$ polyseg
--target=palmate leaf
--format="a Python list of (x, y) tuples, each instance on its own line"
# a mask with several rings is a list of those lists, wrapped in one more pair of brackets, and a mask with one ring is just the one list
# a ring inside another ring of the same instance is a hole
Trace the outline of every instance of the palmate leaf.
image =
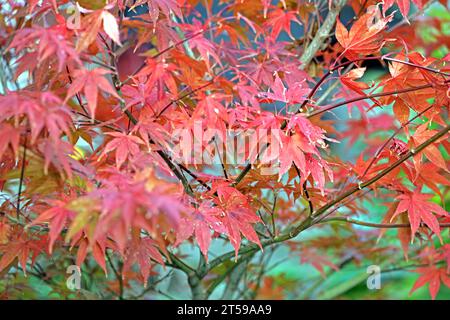
[(31, 254), (31, 264), (33, 265), (37, 257), (41, 254), (45, 252), (43, 246), (47, 241), (47, 235), (34, 239), (28, 238), (27, 236), (22, 234), (20, 236), (13, 238), (6, 244), (0, 245), (0, 252), (2, 255), (0, 259), (0, 273), (4, 270), (9, 268), (17, 261), (19, 265), (26, 275), (27, 266), (27, 262), (29, 261)]
[(50, 138), (56, 141), (64, 134), (67, 136), (71, 135), (72, 120), (70, 111), (60, 98), (51, 92), (36, 92), (23, 90), (19, 94), (16, 92), (0, 97), (0, 105), (2, 108), (2, 113), (0, 116), (0, 121), (14, 119), (17, 124), (22, 117), (26, 116), (30, 122), (31, 132), (31, 142), (35, 143), (39, 135), (45, 131), (50, 134)]
[(64, 66), (68, 63), (75, 63), (76, 65), (80, 65), (81, 61), (79, 56), (72, 44), (65, 38), (69, 38), (69, 33), (64, 20), (63, 16), (58, 16), (60, 24), (56, 25), (51, 28), (46, 28), (38, 27), (22, 29), (17, 34), (9, 46), (10, 49), (13, 48), (19, 53), (28, 48), (36, 51), (38, 59), (37, 61), (27, 61), (31, 64), (29, 66), (24, 65), (22, 69), (29, 68), (43, 62), (45, 60), (52, 60), (56, 57), (58, 61), (58, 70), (62, 71)]
[(344, 55), (351, 60), (355, 59), (362, 55), (363, 56), (373, 54), (378, 52), (384, 44), (386, 40), (383, 36), (382, 32), (386, 27), (388, 23), (392, 20), (392, 15), (385, 18), (377, 16), (378, 10), (374, 9), (359, 18), (352, 26), (349, 32), (339, 19), (337, 21), (335, 36), (344, 49), (342, 55)]
[(0, 158), (1, 160), (3, 156), (9, 146), (13, 149), (14, 154), (17, 158), (18, 155), (20, 138), (20, 130), (18, 130), (9, 124), (8, 123), (4, 123), (4, 124), (0, 126)]
[(60, 236), (62, 229), (67, 226), (67, 222), (75, 217), (75, 212), (67, 208), (66, 209), (67, 202), (63, 200), (54, 200), (49, 203), (50, 208), (42, 212), (29, 226), (37, 225), (44, 223), (49, 223), (50, 232), (49, 233), (49, 253), (52, 254), (53, 248), (55, 242)]
[(132, 9), (138, 6), (143, 4), (147, 4), (148, 8), (149, 14), (153, 22), (156, 23), (160, 15), (160, 12), (164, 14), (168, 18), (171, 12), (172, 12), (181, 19), (183, 15), (180, 8), (179, 4), (177, 0), (137, 0), (132, 7)]
[(399, 213), (407, 212), (411, 227), (411, 242), (412, 242), (421, 222), (425, 223), (439, 238), (441, 238), (441, 234), (438, 220), (434, 214), (440, 216), (447, 217), (450, 215), (442, 208), (436, 204), (428, 201), (431, 196), (426, 194), (421, 194), (420, 188), (416, 188), (413, 192), (408, 192), (396, 197), (400, 201), (396, 210), (391, 219), (391, 222)]
[(155, 241), (148, 237), (141, 238), (139, 235), (135, 235), (132, 240), (125, 253), (124, 263), (122, 271), (125, 275), (135, 263), (138, 264), (143, 281), (145, 287), (147, 284), (147, 279), (149, 278), (150, 272), (155, 262), (164, 265), (164, 260), (162, 255), (158, 250), (158, 245)]
[[(386, 13), (386, 11), (396, 3), (401, 13), (405, 19), (408, 19), (408, 15), (409, 13), (411, 0), (388, 0), (383, 2), (383, 12)], [(414, 1), (421, 3), (421, 0), (417, 1)]]
[(420, 274), (420, 277), (416, 281), (413, 287), (410, 292), (410, 294), (412, 293), (424, 285), (428, 284), (429, 291), (431, 296), (434, 301), (438, 293), (442, 283), (450, 288), (450, 276), (445, 268), (439, 268), (435, 266), (430, 266), (428, 267), (424, 267), (418, 268), (412, 271)]
[(117, 92), (109, 81), (104, 76), (107, 75), (111, 73), (111, 72), (105, 69), (100, 68), (96, 68), (92, 70), (84, 69), (78, 69), (73, 72), (74, 80), (67, 92), (66, 101), (74, 96), (78, 93), (83, 92), (86, 98), (89, 110), (92, 117), (95, 118), (95, 114), (97, 106), (98, 96), (100, 90), (107, 93), (120, 100), (121, 99)]
[(82, 52), (86, 49), (95, 41), (102, 26), (104, 31), (117, 45), (121, 46), (120, 35), (116, 18), (113, 14), (106, 10), (87, 10), (88, 14), (82, 19), (81, 23), (83, 31), (77, 43), (76, 48), (78, 52)]
[(220, 182), (213, 185), (210, 191), (212, 193), (217, 193), (217, 197), (213, 201), (215, 205), (205, 209), (205, 215), (210, 216), (217, 222), (209, 225), (217, 232), (226, 234), (235, 250), (236, 260), (241, 243), (241, 234), (250, 241), (256, 244), (262, 248), (259, 238), (254, 229), (254, 224), (262, 221), (251, 206), (247, 197), (240, 192), (235, 188)]
[(117, 165), (118, 170), (122, 165), (129, 157), (136, 156), (140, 151), (139, 145), (143, 145), (145, 144), (143, 140), (136, 136), (115, 132), (106, 133), (114, 138), (107, 143), (103, 151), (102, 156), (103, 156), (112, 151), (115, 151), (116, 167)]
[(206, 214), (202, 214), (200, 210), (199, 212), (194, 212), (186, 218), (182, 219), (179, 229), (177, 233), (177, 239), (175, 245), (177, 246), (194, 235), (201, 251), (207, 262), (208, 260), (208, 252), (212, 239), (212, 226), (217, 225), (221, 222), (214, 215)]
[(266, 26), (272, 29), (271, 36), (275, 41), (283, 30), (289, 35), (289, 37), (293, 39), (293, 36), (291, 32), (291, 24), (295, 23), (301, 25), (300, 21), (297, 17), (296, 11), (288, 11), (278, 8), (269, 13), (267, 21)]

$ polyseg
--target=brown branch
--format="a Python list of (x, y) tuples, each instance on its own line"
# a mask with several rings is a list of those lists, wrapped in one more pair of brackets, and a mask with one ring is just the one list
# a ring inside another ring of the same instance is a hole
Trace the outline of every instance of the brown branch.
[(361, 198), (365, 195), (369, 193), (371, 190), (372, 189), (368, 189), (363, 192), (358, 192), (356, 193), (352, 196), (346, 199), (341, 202), (331, 210), (329, 211), (325, 214), (318, 220), (315, 221), (315, 223), (319, 223), (320, 222), (337, 211), (341, 208), (345, 206), (359, 198)]
[(420, 65), (410, 62), (394, 58), (390, 58), (389, 56), (395, 54), (390, 52), (389, 54), (378, 56), (365, 57), (353, 60), (350, 60), (331, 67), (316, 83), (306, 98), (302, 103), (297, 112), (303, 109), (311, 100), (315, 94), (328, 77), (335, 71), (352, 64), (359, 62), (374, 60), (384, 60), (398, 63), (421, 69), (434, 73), (436, 73), (445, 76), (450, 76), (450, 74), (436, 69)]
[[(320, 216), (335, 205), (339, 203), (355, 193), (373, 184), (389, 173), (411, 157), (419, 153), (428, 146), (444, 136), (450, 131), (450, 125), (448, 125), (436, 134), (424, 142), (415, 149), (408, 152), (389, 167), (383, 170), (374, 177), (350, 189), (335, 199), (329, 202), (317, 210), (314, 216), (309, 217), (295, 225), (285, 233), (272, 239), (267, 239), (261, 242), (261, 246), (264, 247), (283, 242), (295, 238), (298, 234), (319, 222), (320, 220)], [(231, 251), (212, 260), (209, 265), (209, 270), (234, 257), (236, 252)], [(238, 253), (239, 256), (251, 252), (259, 250), (259, 246), (252, 244), (241, 247)], [(204, 276), (207, 274), (203, 274), (199, 276)]]
[[(375, 228), (384, 228), (388, 229), (393, 228), (391, 229), (400, 228), (409, 228), (412, 226), (408, 223), (393, 224), (375, 223), (374, 223), (352, 219), (348, 217), (334, 217), (330, 218), (327, 218), (317, 222), (317, 224), (319, 224), (331, 222), (343, 222), (358, 225)], [(438, 225), (442, 228), (450, 228), (450, 223), (441, 223)]]
[[(406, 93), (414, 91), (421, 90), (433, 87), (433, 83), (424, 85), (408, 88), (392, 91), (385, 92), (357, 97), (341, 102), (339, 102), (324, 108), (316, 111), (308, 115), (308, 119), (313, 117), (334, 109), (347, 104), (352, 103), (363, 100), (387, 96), (397, 94)], [(450, 82), (448, 79), (444, 82), (446, 83)]]
[(334, 200), (326, 204), (316, 211), (314, 217), (318, 217), (332, 207), (353, 194), (371, 185), (379, 180), (396, 168), (411, 157), (419, 153), (428, 146), (447, 134), (450, 129), (450, 125), (447, 125), (436, 134), (421, 144), (415, 149), (412, 149), (395, 162), (390, 166), (382, 171), (372, 178), (364, 182), (360, 183), (356, 186), (350, 189), (339, 196)]

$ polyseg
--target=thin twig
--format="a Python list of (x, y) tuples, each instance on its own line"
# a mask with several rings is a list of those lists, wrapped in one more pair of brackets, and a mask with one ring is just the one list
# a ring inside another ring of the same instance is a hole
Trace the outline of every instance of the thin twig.
[(17, 200), (16, 211), (17, 219), (19, 219), (21, 211), (20, 209), (21, 201), (21, 196), (23, 184), (25, 173), (26, 160), (27, 148), (28, 133), (26, 133), (24, 141), (23, 151), (21, 168), (20, 177), (19, 183)]
[[(332, 222), (341, 222), (353, 224), (367, 227), (376, 228), (385, 228), (389, 229), (402, 228), (410, 228), (412, 224), (408, 223), (391, 224), (385, 223), (375, 223), (358, 220), (347, 217), (330, 217), (332, 218), (327, 218), (317, 222), (319, 224), (327, 223)], [(450, 228), (450, 223), (441, 223), (438, 225), (442, 228)]]
[[(433, 83), (414, 87), (412, 87), (398, 90), (379, 93), (357, 97), (345, 101), (339, 102), (324, 108), (316, 111), (308, 115), (308, 118), (311, 118), (326, 112), (347, 104), (352, 103), (363, 100), (381, 97), (411, 92), (425, 89), (433, 87)], [(446, 80), (444, 83), (446, 84), (450, 82), (450, 80)]]

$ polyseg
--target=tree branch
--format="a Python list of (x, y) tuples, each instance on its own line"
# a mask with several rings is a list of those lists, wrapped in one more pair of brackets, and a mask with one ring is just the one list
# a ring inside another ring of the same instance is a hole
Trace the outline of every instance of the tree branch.
[[(350, 189), (335, 199), (329, 202), (317, 210), (314, 215), (309, 217), (295, 225), (285, 233), (272, 239), (267, 239), (261, 242), (261, 246), (264, 247), (289, 240), (297, 236), (298, 234), (321, 221), (320, 216), (335, 205), (339, 203), (355, 193), (373, 184), (389, 173), (411, 157), (418, 154), (428, 146), (444, 136), (450, 131), (450, 125), (448, 125), (436, 134), (424, 142), (415, 149), (408, 152), (389, 167), (383, 170), (374, 177)], [(233, 250), (212, 260), (209, 265), (209, 271), (220, 264), (234, 257), (235, 253)], [(239, 256), (251, 252), (259, 250), (259, 246), (252, 244), (241, 247), (238, 253)]]
[(326, 18), (309, 45), (304, 51), (300, 59), (301, 64), (300, 68), (305, 69), (313, 59), (325, 40), (329, 37), (332, 29), (335, 24), (337, 17), (347, 1), (345, 0), (338, 0), (330, 2), (332, 4), (330, 8)]
[(365, 177), (365, 176), (375, 162), (377, 160), (381, 153), (384, 149), (395, 136), (404, 128), (413, 121), (418, 118), (422, 115), (426, 113), (428, 111), (432, 109), (433, 105), (431, 105), (425, 109), (403, 124), (397, 129), (395, 131), (383, 144), (377, 151), (375, 155), (371, 158), (371, 160), (369, 164), (364, 171), (361, 177), (361, 178)]
[(25, 173), (26, 161), (27, 147), (28, 133), (26, 133), (24, 141), (22, 160), (20, 175), (20, 177), (18, 189), (17, 203), (16, 208), (17, 219), (19, 219), (21, 211), (20, 207), (21, 203), (21, 197)]
[(353, 194), (371, 185), (379, 180), (396, 168), (411, 157), (419, 153), (428, 146), (447, 134), (450, 129), (450, 125), (447, 125), (436, 134), (421, 144), (415, 149), (412, 149), (399, 159), (390, 166), (382, 171), (372, 178), (350, 189), (338, 197), (334, 200), (328, 203), (317, 210), (314, 217), (318, 217), (332, 207)]
[(110, 255), (108, 251), (105, 251), (106, 257), (108, 262), (116, 277), (119, 284), (119, 297), (118, 295), (119, 300), (123, 300), (124, 298), (124, 289), (123, 278), (121, 274), (122, 273), (121, 271), (119, 272), (114, 265)]
[[(317, 222), (319, 224), (331, 222), (342, 222), (347, 223), (364, 226), (366, 227), (379, 228), (393, 229), (400, 228), (410, 228), (411, 226), (409, 223), (393, 224), (374, 223), (363, 221), (358, 220), (347, 217), (331, 217), (333, 218), (328, 218), (321, 220)], [(450, 223), (442, 223), (438, 225), (442, 228), (450, 228)]]

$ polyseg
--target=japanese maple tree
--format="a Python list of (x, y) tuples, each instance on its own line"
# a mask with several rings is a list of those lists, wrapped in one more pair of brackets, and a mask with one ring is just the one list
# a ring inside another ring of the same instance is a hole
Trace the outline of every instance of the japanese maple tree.
[[(196, 299), (221, 298), (326, 298), (317, 292), (324, 279), (350, 266), (365, 271), (368, 265), (379, 265), (382, 271), (408, 270), (417, 273), (411, 292), (426, 285), (433, 300), (443, 287), (450, 287), (449, 140), (450, 82), (448, 18), (426, 13), (431, 9), (446, 11), (447, 1), (389, 0), (280, 0), (77, 0), (0, 0), (0, 41), (2, 49), (0, 75), (0, 294), (1, 298), (40, 297), (35, 281), (43, 282), (55, 298), (108, 298), (131, 299), (171, 296), (167, 283), (175, 280), (184, 297)], [(310, 265), (306, 281), (271, 272), (279, 265), (294, 258), (297, 266)], [(82, 278), (81, 289), (65, 286), (68, 266), (78, 266)]]

